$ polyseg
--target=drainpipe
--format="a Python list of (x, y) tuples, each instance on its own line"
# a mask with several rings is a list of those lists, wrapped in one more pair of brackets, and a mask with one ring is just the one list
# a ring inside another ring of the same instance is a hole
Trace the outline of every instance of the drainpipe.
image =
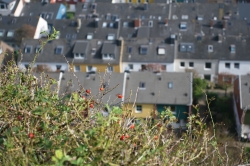
[(59, 97), (60, 87), (61, 82), (63, 75), (63, 71), (61, 71), (59, 75), (58, 85), (57, 90), (57, 94)]
[(122, 94), (123, 98), (122, 99), (122, 103), (124, 103), (125, 94), (126, 86), (127, 74), (128, 73), (124, 72), (123, 85)]

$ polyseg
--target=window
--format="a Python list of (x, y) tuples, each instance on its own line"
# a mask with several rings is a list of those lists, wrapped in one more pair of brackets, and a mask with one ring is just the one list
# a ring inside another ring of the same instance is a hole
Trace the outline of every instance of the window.
[(123, 22), (123, 27), (128, 27), (129, 23), (127, 22)]
[(75, 72), (79, 72), (80, 70), (80, 66), (74, 66), (74, 70)]
[(133, 64), (128, 64), (130, 70), (133, 70)]
[(7, 33), (7, 37), (13, 37), (14, 35), (14, 31), (10, 30), (12, 31), (8, 31)]
[(192, 68), (194, 67), (194, 62), (189, 62), (189, 67)]
[(158, 50), (158, 55), (165, 55), (165, 48), (161, 47), (159, 47)]
[(107, 39), (108, 40), (114, 40), (115, 39), (115, 35), (113, 34), (108, 34)]
[(153, 21), (149, 21), (148, 24), (149, 27), (153, 27)]
[(40, 45), (36, 47), (35, 52), (36, 53), (38, 53), (40, 49), (40, 52), (41, 52), (40, 48), (41, 50), (41, 46)]
[(93, 39), (93, 34), (92, 33), (88, 33), (86, 38), (88, 39), (86, 40), (90, 40)]
[(114, 23), (111, 22), (109, 25), (110, 28), (113, 28), (114, 27)]
[(62, 54), (63, 50), (63, 47), (61, 46), (57, 46), (55, 52), (55, 54)]
[(87, 72), (93, 71), (92, 70), (93, 66), (87, 66)]
[(213, 46), (212, 45), (208, 45), (208, 52), (213, 52)]
[(33, 46), (26, 46), (24, 52), (27, 53), (31, 53), (32, 47)]
[(187, 23), (185, 22), (181, 22), (180, 25), (180, 30), (187, 30)]
[(130, 46), (128, 46), (127, 51), (129, 53), (133, 52), (132, 51), (132, 47)]
[(204, 79), (208, 81), (211, 81), (211, 75), (204, 75)]
[(185, 67), (185, 62), (180, 62), (180, 67)]
[(170, 111), (174, 114), (176, 113), (176, 107), (174, 106), (169, 106)]
[(56, 65), (56, 67), (57, 71), (61, 69), (62, 66), (60, 65)]
[(148, 50), (148, 47), (146, 46), (141, 46), (140, 49), (140, 54), (142, 55), (146, 55)]
[(240, 68), (240, 64), (238, 63), (234, 63), (234, 68), (239, 69)]
[(135, 113), (142, 113), (142, 105), (136, 105), (136, 108)]
[(188, 19), (188, 15), (182, 15), (182, 17), (181, 18), (185, 20), (187, 20)]
[(46, 19), (52, 19), (53, 13), (47, 13), (46, 15)]
[(231, 69), (230, 68), (230, 63), (225, 63), (225, 68)]
[(87, 10), (87, 3), (84, 3), (82, 6), (82, 10)]
[(113, 66), (108, 66), (107, 69), (108, 72), (113, 72)]
[(5, 32), (4, 30), (0, 30), (0, 37), (3, 37)]
[(103, 54), (103, 60), (110, 60), (114, 59), (114, 55), (112, 54)]
[(45, 18), (46, 13), (42, 13), (41, 12), (40, 17)]
[(140, 90), (141, 89), (145, 89), (145, 82), (140, 82), (139, 85)]
[(235, 53), (236, 52), (235, 45), (231, 45), (230, 47), (230, 51), (231, 53)]
[(84, 59), (85, 58), (84, 53), (75, 53), (74, 56), (74, 58), (80, 59)]
[(102, 27), (104, 27), (102, 28), (107, 27), (107, 22), (103, 22)]
[(206, 62), (205, 65), (205, 69), (211, 69), (212, 65), (210, 62)]
[(173, 89), (173, 83), (172, 82), (168, 82), (168, 87), (169, 89)]

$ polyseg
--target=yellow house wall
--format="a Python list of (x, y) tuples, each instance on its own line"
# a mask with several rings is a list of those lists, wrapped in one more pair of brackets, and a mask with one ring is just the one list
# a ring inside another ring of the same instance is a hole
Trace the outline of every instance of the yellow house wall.
[[(138, 3), (138, 0), (132, 0), (132, 3)], [(155, 1), (153, 0), (149, 0), (149, 3), (153, 3)], [(142, 3), (146, 2), (146, 0), (141, 0), (141, 4)], [(129, 0), (126, 0), (127, 3), (129, 3)]]
[[(106, 71), (108, 65), (100, 64), (74, 64), (73, 66), (79, 65), (80, 67), (80, 71), (82, 72), (86, 72), (87, 66), (97, 67), (95, 68), (97, 68), (97, 72), (105, 72), (105, 69)], [(120, 72), (120, 68), (119, 65), (110, 65), (108, 66), (113, 66), (113, 72)], [(74, 70), (74, 67), (73, 68)]]
[[(133, 109), (132, 109), (133, 105), (134, 104), (128, 103), (126, 105), (125, 103), (125, 108), (126, 106), (128, 110), (132, 110), (132, 113), (133, 116), (139, 118), (146, 118), (152, 116), (152, 113), (154, 109), (154, 105), (152, 104), (135, 104), (135, 108)], [(142, 111), (141, 113), (137, 113), (135, 112), (136, 108), (136, 105), (141, 105), (142, 107)]]

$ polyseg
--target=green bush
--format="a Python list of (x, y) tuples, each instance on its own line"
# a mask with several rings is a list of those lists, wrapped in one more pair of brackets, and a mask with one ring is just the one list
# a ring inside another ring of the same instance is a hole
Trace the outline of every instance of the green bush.
[(72, 20), (74, 19), (75, 15), (73, 12), (67, 12), (66, 14), (66, 18)]

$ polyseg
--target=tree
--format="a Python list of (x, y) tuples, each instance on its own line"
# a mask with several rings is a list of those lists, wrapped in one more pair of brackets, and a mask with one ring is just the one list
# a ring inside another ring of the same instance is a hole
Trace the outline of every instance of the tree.
[(202, 97), (204, 93), (204, 91), (203, 91), (207, 86), (207, 81), (203, 79), (199, 78), (194, 78), (193, 81), (193, 95), (194, 103), (197, 103), (200, 98), (202, 98)]
[(27, 24), (23, 24), (21, 28), (17, 29), (15, 32), (15, 39), (18, 45), (20, 46), (22, 41), (24, 38), (28, 38), (32, 39), (34, 37), (35, 31), (36, 30), (35, 27), (32, 26)]

